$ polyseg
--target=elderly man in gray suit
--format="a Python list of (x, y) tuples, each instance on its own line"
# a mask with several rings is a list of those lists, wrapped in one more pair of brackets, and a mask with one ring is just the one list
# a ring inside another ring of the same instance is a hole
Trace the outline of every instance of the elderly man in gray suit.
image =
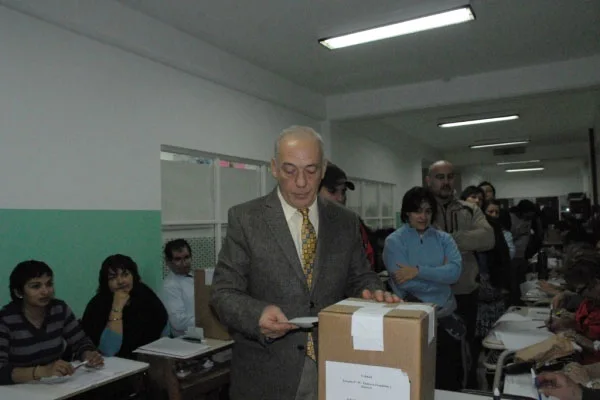
[(316, 358), (318, 343), (317, 328), (306, 332), (288, 322), (288, 318), (316, 316), (320, 310), (347, 297), (360, 297), (380, 301), (399, 302), (399, 297), (383, 291), (383, 287), (376, 274), (371, 271), (363, 249), (357, 215), (342, 206), (318, 197), (319, 184), (325, 173), (326, 164), (321, 136), (309, 127), (291, 127), (282, 132), (276, 142), (274, 158), (271, 163), (273, 176), (278, 180), (278, 188), (266, 196), (229, 209), (227, 234), (219, 258), (214, 276), (211, 303), (220, 319), (232, 332), (235, 340), (231, 369), (231, 399), (236, 400), (316, 400), (318, 380)]

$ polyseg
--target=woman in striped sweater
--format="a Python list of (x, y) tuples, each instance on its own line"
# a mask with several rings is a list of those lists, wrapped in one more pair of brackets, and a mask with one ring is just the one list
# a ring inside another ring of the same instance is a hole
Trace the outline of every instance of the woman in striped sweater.
[(12, 301), (0, 310), (0, 384), (21, 383), (38, 380), (45, 377), (72, 375), (74, 370), (70, 362), (63, 361), (61, 357), (67, 344), (72, 349), (73, 355), (82, 361), (87, 361), (89, 366), (99, 366), (103, 364), (103, 359), (83, 330), (69, 307), (62, 301), (54, 298), (53, 272), (45, 262), (32, 260), (19, 263), (10, 275), (10, 293)]

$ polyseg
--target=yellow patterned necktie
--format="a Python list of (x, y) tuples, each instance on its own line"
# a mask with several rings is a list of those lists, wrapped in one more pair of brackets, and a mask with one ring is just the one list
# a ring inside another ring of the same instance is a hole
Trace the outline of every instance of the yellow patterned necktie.
[[(313, 226), (309, 218), (309, 211), (308, 207), (303, 209), (299, 210), (303, 217), (301, 229), (301, 234), (302, 244), (301, 248), (302, 252), (302, 265), (309, 292), (312, 287), (314, 261), (316, 253), (317, 237)], [(316, 357), (312, 333), (308, 332), (308, 339), (306, 349), (307, 356), (316, 361)]]

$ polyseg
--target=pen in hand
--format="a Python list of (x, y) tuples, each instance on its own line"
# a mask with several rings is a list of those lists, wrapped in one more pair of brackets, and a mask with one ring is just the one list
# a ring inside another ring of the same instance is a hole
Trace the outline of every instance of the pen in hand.
[(80, 368), (81, 367), (89, 364), (88, 360), (84, 361), (79, 364), (73, 368), (73, 372), (74, 371)]

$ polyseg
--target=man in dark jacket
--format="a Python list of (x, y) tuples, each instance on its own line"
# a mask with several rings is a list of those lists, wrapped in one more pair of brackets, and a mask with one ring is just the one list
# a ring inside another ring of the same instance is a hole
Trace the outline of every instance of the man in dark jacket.
[[(343, 205), (346, 205), (346, 193), (348, 189), (354, 191), (355, 187), (354, 183), (348, 180), (346, 173), (336, 165), (328, 161), (326, 171), (320, 185), (319, 192), (320, 196), (332, 201), (337, 202)], [(360, 227), (364, 249), (372, 270), (375, 270), (375, 252), (370, 240), (370, 231), (361, 218), (360, 221)]]
[(467, 329), (467, 341), (472, 343), (475, 335), (479, 287), (478, 280), (479, 268), (474, 252), (484, 252), (493, 248), (495, 244), (494, 231), (487, 221), (485, 216), (479, 207), (456, 198), (454, 192), (454, 183), (455, 175), (453, 165), (447, 161), (438, 161), (430, 166), (426, 182), (436, 198), (438, 210), (434, 224), (439, 229), (451, 234), (457, 245), (462, 257), (462, 271), (458, 282), (451, 287), (458, 303), (456, 313), (463, 318)]

